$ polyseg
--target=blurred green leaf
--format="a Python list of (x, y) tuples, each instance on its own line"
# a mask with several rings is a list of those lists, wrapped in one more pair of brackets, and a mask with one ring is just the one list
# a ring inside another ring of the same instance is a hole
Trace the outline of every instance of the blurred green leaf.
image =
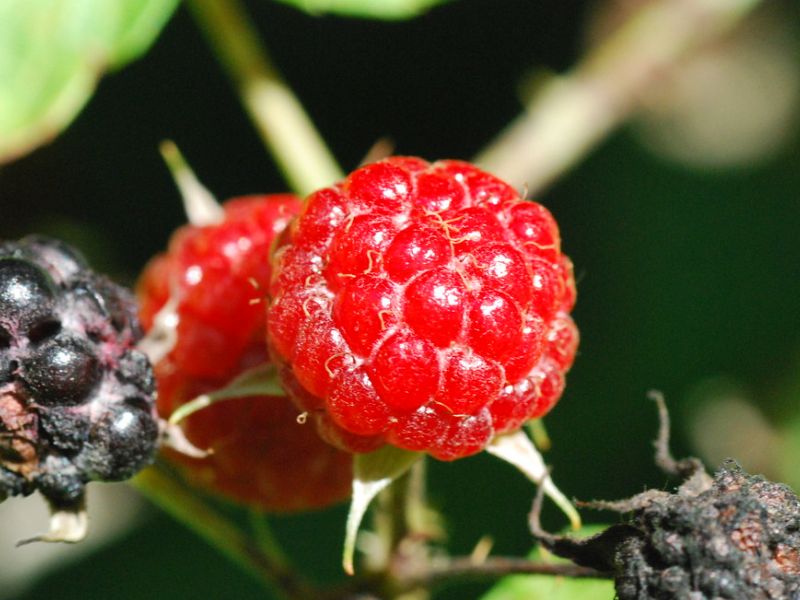
[(800, 468), (797, 463), (798, 452), (800, 452), (800, 415), (793, 415), (788, 419), (783, 431), (784, 450), (780, 455), (778, 467), (781, 473), (780, 478), (796, 491), (800, 489)]
[[(501, 579), (481, 600), (610, 600), (615, 597), (613, 582), (609, 580), (569, 578), (544, 575), (513, 575)], [(537, 547), (529, 556), (533, 560), (549, 563), (565, 563), (569, 562)], [(598, 533), (607, 527), (599, 525), (592, 525), (581, 528), (577, 533), (569, 532), (576, 537), (587, 537)]]
[(153, 42), (176, 8), (178, 0), (1, 0), (0, 5), (0, 163), (18, 157), (56, 136), (70, 123), (90, 97), (104, 71), (118, 68), (142, 55)]
[(412, 18), (430, 9), (438, 4), (442, 4), (451, 0), (278, 0), (314, 15), (325, 13), (330, 13), (344, 16), (390, 20)]

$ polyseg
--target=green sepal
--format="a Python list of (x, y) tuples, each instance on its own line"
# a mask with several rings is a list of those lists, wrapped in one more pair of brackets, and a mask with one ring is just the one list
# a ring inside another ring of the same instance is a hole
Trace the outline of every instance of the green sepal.
[(198, 396), (180, 407), (173, 412), (169, 419), (169, 424), (177, 424), (196, 412), (221, 401), (237, 398), (260, 396), (286, 396), (279, 382), (275, 368), (268, 363), (245, 371), (223, 388)]
[(363, 454), (354, 454), (353, 461), (352, 499), (346, 522), (346, 530), (343, 554), (343, 569), (350, 575), (354, 574), (353, 560), (357, 534), (366, 511), (377, 494), (408, 471), (410, 467), (424, 456), (422, 453), (413, 452), (387, 445), (375, 451)]
[(524, 431), (521, 430), (513, 433), (498, 436), (487, 446), (486, 451), (512, 465), (533, 482), (543, 487), (545, 495), (552, 499), (556, 504), (569, 519), (573, 529), (579, 529), (581, 525), (581, 520), (577, 511), (571, 503), (556, 486), (551, 478), (541, 455)]

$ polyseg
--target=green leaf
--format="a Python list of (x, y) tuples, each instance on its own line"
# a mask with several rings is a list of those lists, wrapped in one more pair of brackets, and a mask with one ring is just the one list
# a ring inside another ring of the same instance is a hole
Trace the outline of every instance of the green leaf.
[(142, 55), (153, 42), (176, 8), (178, 0), (1, 0), (0, 5), (0, 163), (16, 158), (56, 136), (71, 122), (90, 97), (104, 72), (121, 67)]
[[(794, 414), (788, 421), (782, 432), (783, 450), (777, 457), (776, 461), (781, 474), (780, 479), (788, 484), (795, 490), (800, 490), (800, 468), (798, 465), (797, 457), (800, 450), (800, 416)], [(785, 396), (788, 398), (792, 396)]]
[(411, 18), (419, 15), (437, 5), (442, 4), (451, 0), (277, 0), (314, 15), (330, 13), (342, 16), (390, 20), (405, 19)]
[[(506, 577), (496, 584), (481, 600), (612, 600), (615, 596), (612, 580), (570, 578), (558, 576), (540, 575), (515, 575)], [(537, 548), (529, 555), (532, 560), (549, 563), (566, 563), (570, 561), (555, 556), (545, 550)], [(607, 526), (593, 525), (584, 527), (578, 532), (570, 531), (569, 535), (577, 537), (585, 537), (596, 534), (605, 529)]]

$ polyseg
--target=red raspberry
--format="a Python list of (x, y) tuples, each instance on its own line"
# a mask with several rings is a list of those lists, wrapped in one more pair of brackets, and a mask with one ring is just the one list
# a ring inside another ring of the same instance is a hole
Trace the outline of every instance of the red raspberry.
[[(145, 270), (138, 285), (142, 323), (147, 331), (153, 326), (155, 314), (172, 298), (177, 298), (177, 342), (168, 355), (156, 364), (159, 413), (166, 417), (183, 404), (201, 394), (222, 388), (239, 374), (268, 360), (265, 342), (265, 308), (256, 300), (264, 294), (253, 286), (267, 287), (271, 270), (267, 258), (273, 240), (299, 210), (299, 199), (289, 195), (239, 197), (224, 204), (224, 219), (219, 225), (181, 227), (172, 237), (167, 253), (155, 257)], [(286, 398), (262, 396), (227, 400), (192, 414), (183, 424), (188, 439), (197, 447), (212, 449), (212, 455), (198, 461), (168, 450), (170, 458), (182, 466), (187, 479), (202, 487), (230, 499), (272, 511), (294, 511), (325, 506), (348, 496), (351, 477), (351, 458), (321, 441), (314, 431), (297, 424), (297, 410)]]
[[(138, 286), (141, 320), (146, 331), (152, 327), (154, 317), (174, 293), (178, 294), (178, 311), (177, 341), (169, 356), (176, 369), (189, 376), (211, 379), (227, 378), (264, 360), (264, 347), (257, 341), (265, 323), (264, 307), (253, 301), (261, 295), (254, 285), (268, 285), (271, 269), (266, 259), (273, 241), (299, 209), (299, 200), (289, 195), (238, 197), (224, 204), (224, 221), (218, 225), (183, 227), (177, 230), (170, 241), (168, 252), (155, 257), (146, 268)], [(248, 350), (255, 350), (256, 356), (248, 357)]]
[(268, 332), (270, 348), (286, 387), (297, 404), (314, 417), (322, 436), (336, 445), (354, 452), (370, 451), (386, 443), (448, 461), (481, 451), (498, 434), (514, 431), (529, 419), (540, 417), (552, 408), (564, 389), (564, 375), (573, 362), (579, 335), (569, 314), (576, 298), (571, 263), (561, 252), (558, 227), (545, 207), (522, 199), (509, 185), (467, 163), (446, 160), (431, 164), (416, 158), (394, 157), (358, 169), (341, 183), (312, 194), (299, 217), (285, 233), (274, 257)]

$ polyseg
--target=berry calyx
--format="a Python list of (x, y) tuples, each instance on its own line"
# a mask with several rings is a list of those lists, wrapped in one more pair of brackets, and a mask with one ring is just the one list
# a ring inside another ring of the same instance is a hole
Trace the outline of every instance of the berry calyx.
[[(177, 321), (173, 347), (155, 364), (158, 387), (158, 411), (166, 418), (194, 398), (226, 387), (241, 374), (268, 362), (265, 338), (265, 306), (262, 300), (272, 274), (268, 258), (271, 244), (299, 209), (299, 199), (290, 195), (262, 195), (234, 198), (224, 204), (220, 222), (201, 226), (187, 225), (175, 231), (167, 252), (154, 258), (144, 270), (138, 286), (143, 326), (151, 331), (163, 308)], [(298, 411), (286, 397), (259, 395), (233, 398), (192, 413), (182, 424), (187, 438), (194, 446), (211, 450), (206, 458), (189, 458), (166, 448), (164, 452), (190, 482), (221, 497), (271, 511), (293, 511), (322, 507), (345, 498), (350, 492), (351, 464), (348, 455), (324, 443), (313, 429), (297, 424)]]
[(313, 416), (322, 435), (333, 444), (353, 452), (368, 452), (387, 444), (450, 461), (483, 450), (495, 436), (518, 430), (524, 422), (546, 414), (560, 397), (577, 348), (578, 332), (569, 314), (576, 298), (571, 263), (561, 251), (558, 228), (551, 214), (541, 205), (522, 199), (509, 185), (467, 163), (455, 161), (426, 162), (418, 158), (394, 157), (360, 168), (341, 183), (311, 195), (274, 254), (268, 326), (269, 345), (286, 388), (299, 407)]

